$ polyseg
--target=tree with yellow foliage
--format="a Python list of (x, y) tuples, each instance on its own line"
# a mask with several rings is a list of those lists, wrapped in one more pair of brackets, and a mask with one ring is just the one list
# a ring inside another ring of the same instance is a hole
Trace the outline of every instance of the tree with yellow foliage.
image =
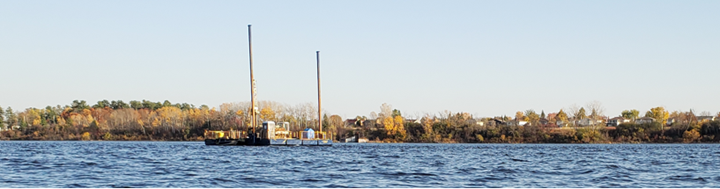
[(401, 116), (389, 117), (390, 116), (383, 118), (382, 122), (386, 131), (387, 137), (395, 140), (396, 141), (404, 141), (407, 135), (407, 133), (404, 127), (404, 120)]
[(407, 135), (407, 133), (404, 127), (404, 117), (403, 119), (400, 115), (394, 117), (394, 123), (395, 135), (395, 139), (399, 141), (403, 141), (406, 139)]
[(421, 124), (422, 122), (424, 132), (423, 137), (427, 139), (431, 139), (434, 132), (433, 130), (434, 118), (430, 117), (430, 115), (425, 115), (421, 120)]
[(260, 118), (265, 121), (272, 121), (276, 120), (276, 115), (274, 110), (273, 110), (269, 107), (265, 107), (260, 110)]
[(656, 122), (660, 123), (664, 125), (667, 121), (669, 117), (669, 112), (667, 111), (662, 107), (654, 107), (656, 108), (651, 108), (651, 110), (647, 112), (645, 116), (648, 117), (654, 118), (656, 121)]
[(515, 117), (516, 120), (518, 121), (523, 120), (524, 122), (524, 117), (525, 117), (523, 112), (521, 111), (517, 111)]
[(395, 135), (394, 122), (393, 118), (389, 116), (387, 116), (383, 118), (382, 122), (384, 127), (386, 131), (386, 133), (388, 137), (393, 136)]

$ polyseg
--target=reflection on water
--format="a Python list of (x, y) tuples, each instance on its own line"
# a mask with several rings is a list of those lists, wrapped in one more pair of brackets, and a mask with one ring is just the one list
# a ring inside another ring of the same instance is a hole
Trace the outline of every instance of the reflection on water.
[(613, 144), (609, 145), (553, 144), (336, 144), (332, 147), (272, 147), (206, 146), (201, 142), (157, 142), (1, 141), (0, 149), (0, 187), (720, 187), (720, 144)]

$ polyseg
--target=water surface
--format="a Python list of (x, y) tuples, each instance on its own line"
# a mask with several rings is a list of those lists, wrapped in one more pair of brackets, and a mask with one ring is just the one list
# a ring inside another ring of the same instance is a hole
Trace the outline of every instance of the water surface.
[(201, 142), (93, 142), (71, 141), (0, 141), (0, 187), (720, 187), (720, 144), (336, 144), (332, 147), (258, 147), (236, 146), (206, 146)]

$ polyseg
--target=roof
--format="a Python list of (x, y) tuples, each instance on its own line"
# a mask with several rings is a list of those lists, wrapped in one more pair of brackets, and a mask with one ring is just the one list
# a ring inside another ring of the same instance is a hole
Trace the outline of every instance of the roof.
[(713, 116), (697, 116), (695, 117), (699, 120), (708, 119), (712, 119), (715, 117)]

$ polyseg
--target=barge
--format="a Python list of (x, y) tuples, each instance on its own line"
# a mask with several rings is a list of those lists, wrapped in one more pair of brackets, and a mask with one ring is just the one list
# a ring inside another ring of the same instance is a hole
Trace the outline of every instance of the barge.
[(267, 121), (262, 123), (262, 129), (258, 129), (256, 134), (252, 133), (251, 129), (249, 135), (247, 131), (231, 130), (224, 131), (214, 130), (216, 131), (208, 130), (205, 131), (205, 145), (225, 145), (230, 146), (234, 145), (253, 146), (332, 146), (333, 142), (329, 137), (328, 133), (316, 131), (310, 128), (308, 128), (302, 131), (292, 132), (288, 130), (289, 122), (280, 122), (280, 124), (276, 124), (272, 121)]
[(205, 138), (205, 145), (224, 145), (231, 146), (235, 145), (248, 146), (332, 146), (333, 142), (331, 138), (332, 133), (322, 132), (322, 125), (321, 101), (320, 84), (320, 70), (319, 51), (316, 51), (318, 92), (318, 115), (317, 124), (318, 132), (310, 128), (306, 128), (301, 131), (291, 131), (288, 122), (280, 122), (276, 125), (274, 121), (267, 121), (263, 122), (261, 127), (256, 126), (258, 121), (257, 116), (259, 112), (255, 102), (256, 92), (255, 82), (253, 74), (253, 67), (251, 35), (251, 25), (248, 25), (249, 58), (250, 70), (251, 94), (251, 105), (252, 109), (251, 113), (250, 126), (244, 131), (231, 129), (227, 131), (221, 130), (206, 130), (204, 134)]

